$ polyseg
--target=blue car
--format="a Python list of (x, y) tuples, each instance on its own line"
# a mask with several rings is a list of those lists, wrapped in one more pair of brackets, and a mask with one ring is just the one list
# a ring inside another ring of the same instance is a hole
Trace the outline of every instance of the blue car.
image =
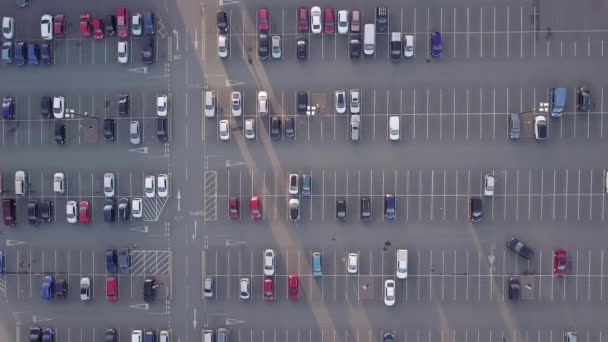
[(15, 45), (14, 57), (14, 61), (16, 65), (25, 65), (27, 57), (26, 43), (22, 42), (16, 42)]
[(432, 32), (431, 37), (431, 56), (436, 58), (441, 57), (442, 53), (442, 46), (441, 33), (439, 32)]
[(31, 64), (36, 65), (40, 63), (40, 53), (38, 45), (35, 43), (27, 43), (27, 48), (28, 64)]
[(116, 273), (118, 272), (117, 263), (117, 254), (116, 250), (106, 250), (105, 254), (106, 256), (106, 269), (107, 273)]
[(51, 300), (53, 296), (54, 284), (54, 278), (51, 276), (45, 276), (42, 281), (42, 292), (41, 290), (42, 299), (47, 300)]
[(4, 119), (6, 119), (11, 120), (15, 118), (15, 102), (13, 98), (11, 97), (4, 97), (2, 103), (2, 114)]
[(322, 256), (320, 252), (313, 252), (312, 257), (312, 272), (314, 277), (318, 277), (322, 276)]
[(54, 342), (54, 332), (51, 328), (47, 328), (45, 329), (44, 329), (42, 337), (42, 342)]
[(0, 272), (1, 274), (5, 273), (5, 253), (4, 251), (0, 251)]
[(143, 19), (143, 26), (144, 34), (148, 36), (152, 36), (155, 34), (154, 21), (154, 14), (151, 12), (144, 12)]

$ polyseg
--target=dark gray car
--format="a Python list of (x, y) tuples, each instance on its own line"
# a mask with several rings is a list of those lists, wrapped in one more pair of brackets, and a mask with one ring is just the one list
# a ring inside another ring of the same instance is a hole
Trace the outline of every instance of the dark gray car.
[(130, 273), (130, 265), (131, 261), (130, 254), (130, 250), (128, 249), (119, 249), (118, 252), (118, 263), (119, 273)]

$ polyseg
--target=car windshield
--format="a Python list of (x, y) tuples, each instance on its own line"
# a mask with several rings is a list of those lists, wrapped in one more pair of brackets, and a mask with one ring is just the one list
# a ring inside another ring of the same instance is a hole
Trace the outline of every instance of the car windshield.
[(87, 289), (84, 287), (80, 289), (80, 294), (84, 294), (83, 295), (87, 293)]

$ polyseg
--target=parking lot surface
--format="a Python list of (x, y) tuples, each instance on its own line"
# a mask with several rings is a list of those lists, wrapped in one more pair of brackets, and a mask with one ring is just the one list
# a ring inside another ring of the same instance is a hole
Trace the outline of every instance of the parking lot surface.
[[(605, 248), (607, 165), (601, 155), (608, 139), (608, 112), (604, 111), (606, 23), (606, 9), (601, 1), (478, 1), (398, 2), (332, 1), (318, 4), (289, 1), (108, 1), (85, 4), (60, 0), (48, 4), (34, 0), (24, 9), (9, 1), (0, 4), (0, 15), (15, 17), (15, 41), (42, 43), (39, 18), (44, 14), (66, 14), (66, 34), (49, 41), (53, 57), (51, 65), (1, 65), (0, 95), (15, 100), (15, 118), (1, 120), (2, 200), (15, 199), (16, 226), (0, 225), (0, 250), (4, 252), (4, 272), (0, 273), (0, 341), (28, 341), (30, 327), (52, 328), (57, 341), (102, 341), (110, 327), (125, 341), (134, 329), (168, 331), (172, 341), (201, 341), (202, 330), (228, 328), (231, 341), (343, 341), (381, 341), (385, 333), (393, 332), (397, 341), (434, 342), (560, 341), (566, 331), (574, 331), (583, 342), (603, 341), (608, 290)], [(361, 10), (363, 24), (374, 23), (377, 5), (389, 8), (388, 32), (376, 34), (374, 55), (349, 58), (349, 35), (297, 31), (299, 6), (327, 8)], [(79, 15), (86, 12), (96, 19), (113, 13), (125, 5), (129, 14), (154, 12), (153, 64), (144, 64), (140, 55), (147, 36), (127, 35), (128, 61), (122, 65), (117, 58), (118, 37), (88, 38), (80, 36)], [(106, 222), (106, 193), (103, 176), (114, 173), (114, 201), (142, 199), (141, 216)], [(281, 37), (281, 58), (259, 58), (259, 8), (270, 10), (268, 35)], [(336, 109), (335, 91), (360, 90), (359, 141), (351, 141), (351, 114)], [(390, 32), (414, 36), (415, 56), (391, 61)], [(41, 97), (65, 97), (65, 118), (51, 120), (40, 115)], [(131, 263), (128, 272), (114, 274), (107, 267), (106, 250), (128, 249)], [(43, 299), (42, 282), (49, 277), (67, 282), (67, 298)], [(560, 118), (543, 111), (556, 87), (566, 88), (566, 104)], [(51, 222), (29, 223), (28, 205), (52, 201)], [(227, 57), (218, 56), (217, 11), (224, 11), (228, 20)], [(68, 221), (67, 201), (88, 202), (90, 223)], [(290, 194), (289, 177), (292, 173), (311, 176), (311, 194)], [(159, 138), (158, 95), (167, 95), (166, 142)], [(515, 236), (535, 252), (529, 260), (515, 254), (505, 243)], [(397, 278), (397, 249), (408, 249), (408, 278)], [(560, 248), (568, 252), (565, 274), (556, 276), (553, 253)], [(470, 198), (482, 198), (481, 222), (471, 223)], [(577, 108), (577, 91), (583, 86), (593, 94), (590, 107)], [(547, 139), (535, 140), (535, 117), (547, 119)], [(264, 251), (275, 251), (274, 276), (264, 275)], [(432, 31), (442, 34), (441, 58), (430, 55)], [(520, 113), (520, 139), (510, 139), (510, 114)], [(216, 114), (205, 116), (205, 93), (216, 92)], [(384, 283), (395, 280), (395, 305), (386, 306)], [(116, 276), (118, 301), (106, 299), (106, 281)], [(258, 114), (258, 92), (268, 92), (269, 115)], [(90, 300), (79, 300), (81, 277), (90, 277)], [(312, 252), (322, 253), (322, 277), (313, 276)], [(298, 114), (299, 92), (307, 93), (310, 115)], [(231, 114), (231, 95), (240, 91), (242, 115)], [(27, 173), (26, 192), (21, 196), (14, 175), (21, 170)], [(141, 143), (131, 143), (130, 121), (139, 122)], [(58, 171), (65, 174), (64, 192), (54, 191), (53, 178)], [(114, 139), (106, 142), (103, 129), (107, 119), (114, 119)], [(394, 219), (385, 214), (385, 195), (395, 196)], [(307, 42), (306, 60), (296, 59), (296, 39)], [(495, 176), (494, 195), (484, 195), (484, 176)], [(510, 300), (510, 281), (520, 281), (521, 300)], [(357, 273), (347, 272), (349, 252), (358, 254)], [(250, 299), (240, 299), (242, 278), (250, 280)], [(129, 115), (119, 114), (119, 98), (129, 95)], [(168, 175), (168, 196), (161, 196), (158, 182), (162, 175)], [(65, 125), (65, 144), (56, 144), (56, 125)], [(144, 295), (144, 283), (154, 278), (154, 300)], [(298, 220), (290, 220), (290, 199), (298, 199)], [(370, 218), (362, 220), (361, 198), (369, 199)], [(261, 217), (253, 217), (249, 201), (257, 195)], [(392, 140), (388, 124), (398, 118), (399, 138)], [(284, 124), (277, 139), (272, 133), (273, 116)], [(290, 292), (289, 277), (298, 276), (297, 299)], [(245, 121), (254, 120), (254, 138), (246, 137)], [(266, 300), (264, 285), (273, 280), (273, 300)], [(344, 200), (345, 218), (339, 221), (336, 202)], [(154, 175), (156, 191), (148, 192), (145, 179)], [(213, 280), (212, 297), (205, 296), (205, 280)], [(287, 120), (293, 120), (294, 134), (285, 132)], [(228, 135), (220, 129), (228, 122)]]

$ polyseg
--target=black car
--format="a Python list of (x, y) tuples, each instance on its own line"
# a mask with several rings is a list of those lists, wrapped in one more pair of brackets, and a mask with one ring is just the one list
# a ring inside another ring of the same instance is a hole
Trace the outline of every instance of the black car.
[(154, 38), (152, 37), (148, 37), (144, 39), (142, 48), (141, 52), (142, 62), (145, 64), (152, 64), (154, 60)]
[(118, 213), (119, 221), (128, 221), (129, 217), (129, 198), (120, 198), (118, 202)]
[(105, 336), (105, 342), (116, 342), (117, 340), (117, 334), (115, 330), (110, 328), (109, 327), (106, 331)]
[(30, 342), (39, 342), (41, 341), (42, 329), (38, 327), (31, 327), (30, 330)]
[(294, 138), (295, 136), (295, 121), (293, 117), (289, 117), (285, 118), (285, 136), (289, 138)]
[(130, 255), (130, 250), (128, 249), (119, 249), (118, 252), (118, 265), (119, 273), (123, 273), (127, 274), (130, 273), (131, 260)]
[(591, 104), (591, 93), (588, 88), (582, 87), (577, 89), (577, 109), (581, 111), (586, 111), (590, 110)]
[(360, 216), (362, 220), (366, 220), (371, 218), (371, 202), (370, 198), (366, 197), (361, 197), (360, 202)]
[(114, 200), (110, 198), (106, 198), (104, 205), (104, 221), (107, 222), (113, 222), (115, 217), (115, 202)]
[(307, 92), (298, 92), (297, 95), (297, 113), (300, 114), (306, 114), (307, 109), (308, 105), (308, 99)]
[(104, 22), (105, 30), (105, 34), (108, 36), (114, 36), (116, 33), (116, 16), (112, 15), (107, 15), (109, 16), (106, 16), (103, 22)]
[(105, 251), (106, 268), (106, 272), (109, 273), (117, 273), (118, 269), (117, 264), (117, 251), (115, 250), (109, 249)]
[(26, 44), (23, 42), (17, 42), (15, 43), (14, 56), (14, 61), (16, 65), (25, 65), (27, 57), (27, 53)]
[(53, 62), (52, 56), (51, 49), (50, 45), (45, 43), (40, 46), (40, 53), (41, 63), (44, 64), (52, 64)]
[(527, 246), (522, 242), (519, 240), (515, 238), (511, 238), (507, 243), (507, 247), (512, 250), (519, 255), (526, 259), (530, 259), (534, 256), (534, 252)]
[(115, 124), (115, 120), (113, 119), (104, 119), (103, 124), (103, 134), (106, 141), (113, 141), (114, 139)]
[(168, 122), (167, 118), (157, 118), (156, 121), (156, 129), (157, 137), (158, 141), (163, 143), (167, 142), (168, 138)]
[(307, 59), (307, 42), (305, 38), (303, 37), (298, 37), (296, 41), (296, 53), (297, 59), (302, 61)]
[(267, 34), (260, 34), (259, 37), (258, 48), (258, 52), (259, 58), (264, 60), (268, 59), (269, 53), (269, 39)]
[(144, 295), (144, 301), (149, 303), (154, 301), (155, 297), (155, 280), (152, 278), (146, 278), (144, 282), (144, 290), (143, 288)]
[(225, 11), (218, 11), (217, 14), (217, 27), (220, 34), (226, 34), (228, 31), (228, 17)]
[(45, 119), (47, 119), (51, 117), (52, 105), (52, 98), (48, 96), (42, 96), (41, 101), (41, 116)]
[(519, 300), (520, 298), (521, 289), (519, 280), (515, 278), (509, 278), (509, 290), (508, 294), (510, 300)]
[(469, 199), (469, 217), (471, 221), (472, 222), (476, 223), (481, 221), (482, 217), (482, 199), (477, 197), (474, 197)]
[(55, 143), (60, 144), (64, 144), (65, 142), (65, 138), (66, 134), (65, 131), (66, 129), (64, 124), (59, 124), (59, 123), (55, 125), (55, 135), (54, 137)]
[(129, 95), (127, 94), (123, 94), (119, 96), (118, 105), (118, 114), (124, 116), (128, 116), (129, 114)]
[(41, 222), (48, 223), (52, 222), (53, 218), (53, 202), (51, 201), (43, 201), (40, 203), (39, 210)]
[(383, 33), (387, 32), (388, 28), (388, 8), (384, 7), (377, 7), (376, 10), (376, 28), (377, 32)]
[(276, 140), (281, 139), (281, 121), (280, 117), (276, 116), (272, 116), (271, 121), (271, 128), (270, 135), (273, 140)]
[(67, 282), (65, 279), (56, 279), (55, 282), (55, 286), (54, 290), (55, 292), (55, 296), (59, 298), (66, 298), (68, 293)]
[(341, 221), (345, 221), (347, 216), (346, 207), (346, 201), (343, 199), (339, 199), (337, 200), (336, 201), (336, 218)]
[(396, 218), (396, 199), (394, 195), (390, 194), (385, 194), (384, 199), (384, 216), (386, 219), (393, 220)]
[(350, 53), (349, 55), (351, 59), (361, 58), (362, 50), (361, 38), (360, 34), (351, 34), (351, 37), (349, 41), (349, 49)]
[(293, 199), (289, 201), (289, 219), (293, 221), (295, 221), (299, 220), (300, 216), (300, 211), (299, 200), (295, 199)]
[(34, 225), (38, 225), (40, 221), (39, 214), (39, 209), (38, 202), (32, 200), (28, 202), (27, 207), (28, 222)]
[(386, 332), (383, 336), (383, 342), (395, 342), (395, 337), (393, 333), (391, 332)]

